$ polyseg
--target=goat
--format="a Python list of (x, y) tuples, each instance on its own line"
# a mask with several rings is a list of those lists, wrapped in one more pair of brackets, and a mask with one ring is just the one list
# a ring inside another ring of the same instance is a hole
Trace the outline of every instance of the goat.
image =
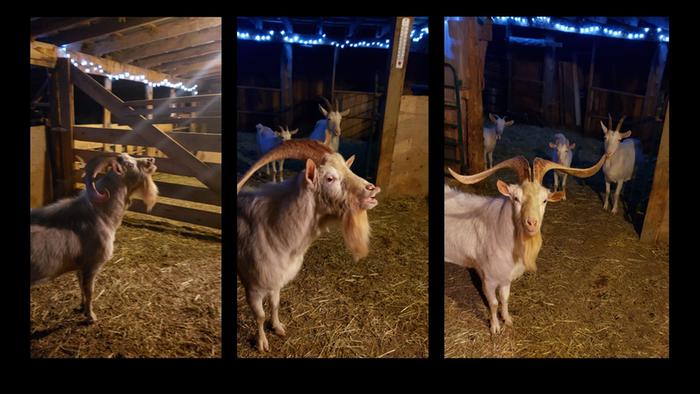
[[(115, 234), (130, 203), (131, 195), (140, 194), (149, 212), (156, 202), (158, 190), (152, 179), (152, 175), (157, 169), (154, 158), (134, 158), (124, 152), (116, 157), (101, 156), (92, 159), (86, 164), (84, 181), (87, 188), (76, 197), (63, 199), (46, 206), (30, 210), (30, 276), (32, 284), (55, 278), (67, 272), (76, 271), (81, 291), (81, 307), (89, 322), (93, 322), (97, 319), (92, 307), (94, 284), (96, 276), (102, 267), (112, 256)], [(112, 169), (96, 183), (95, 176), (105, 168)]]
[(540, 158), (534, 158), (532, 172), (528, 162), (522, 155), (503, 161), (490, 169), (470, 176), (460, 175), (449, 169), (452, 176), (463, 184), (474, 184), (505, 168), (513, 169), (518, 175), (518, 184), (507, 184), (499, 179), (496, 184), (499, 191), (505, 198), (484, 197), (462, 192), (445, 185), (444, 261), (458, 265), (475, 269), (481, 278), (483, 290), (490, 307), (490, 329), (492, 334), (500, 333), (501, 329), (497, 314), (499, 302), (495, 292), (500, 292), (501, 314), (507, 326), (514, 324), (507, 308), (511, 283), (527, 271), (536, 271), (536, 260), (542, 244), (540, 229), (547, 202), (561, 201), (565, 191), (551, 192), (541, 184), (544, 176), (549, 170), (557, 170), (579, 177), (590, 177), (602, 168), (605, 156), (593, 167), (582, 169), (571, 168)]
[[(554, 134), (554, 142), (549, 142), (549, 147), (553, 149), (552, 154), (552, 161), (561, 165), (562, 165), (570, 168), (573, 157), (573, 149), (575, 149), (576, 143), (570, 143), (568, 139), (561, 133)], [(559, 181), (559, 176), (562, 176), (562, 191), (566, 191), (566, 182), (568, 174), (558, 171), (554, 171), (553, 175), (554, 179), (554, 191), (558, 191)], [(564, 194), (563, 200), (566, 200), (566, 195)]]
[[(285, 141), (265, 155), (246, 172), (237, 185), (237, 232), (238, 236), (237, 273), (245, 289), (247, 301), (257, 322), (256, 348), (260, 351), (269, 351), (270, 347), (264, 331), (265, 313), (263, 309), (263, 299), (269, 296), (271, 307), (271, 324), (276, 335), (286, 336), (285, 326), (279, 321), (280, 290), (296, 276), (301, 268), (306, 251), (317, 237), (331, 225), (341, 223), (345, 244), (357, 261), (367, 255), (369, 244), (369, 225), (367, 211), (379, 204), (375, 198), (380, 189), (353, 173), (350, 168), (354, 160), (354, 155), (346, 161), (329, 147), (330, 137), (329, 132), (324, 144), (313, 140), (295, 140)], [(258, 190), (241, 192), (241, 188), (254, 172), (270, 161), (283, 159), (297, 159), (306, 161), (305, 170), (281, 183), (264, 185)]]
[(350, 112), (349, 108), (341, 112), (337, 98), (335, 101), (335, 106), (332, 106), (328, 100), (324, 97), (322, 97), (328, 108), (328, 110), (324, 109), (322, 105), (319, 104), (319, 108), (325, 118), (318, 121), (317, 122), (310, 136), (310, 139), (321, 141), (325, 140), (326, 133), (327, 129), (331, 134), (330, 148), (337, 153), (339, 149), (341, 130), (341, 125), (342, 117), (347, 116)]
[[(490, 128), (484, 127), (483, 133), (484, 141), (484, 161), (487, 168), (493, 167), (493, 153), (498, 140), (500, 139), (506, 126), (511, 126), (514, 122), (513, 120), (506, 122), (505, 117), (501, 118), (497, 115), (489, 114), (489, 119), (495, 124), (496, 128)], [(487, 156), (489, 160), (487, 162)]]
[(620, 129), (626, 116), (621, 118), (615, 130), (612, 129), (612, 119), (609, 114), (607, 128), (601, 120), (601, 126), (604, 133), (604, 142), (606, 154), (610, 157), (604, 165), (603, 170), (605, 176), (606, 188), (603, 209), (607, 210), (609, 206), (610, 183), (614, 182), (617, 183), (614, 197), (614, 201), (611, 213), (616, 214), (618, 210), (619, 197), (624, 183), (632, 178), (634, 174), (636, 162), (641, 159), (641, 148), (639, 140), (629, 138), (632, 132), (629, 130), (624, 133), (620, 133)]
[[(280, 130), (279, 132), (271, 130), (272, 129), (261, 124), (256, 124), (256, 134), (258, 150), (261, 156), (280, 144), (282, 141), (289, 140), (300, 130), (298, 128), (291, 131), (287, 128), (283, 128), (279, 126)], [(266, 166), (266, 171), (267, 175), (270, 175), (270, 165), (272, 165), (273, 173), (273, 182), (277, 182), (277, 176), (278, 172), (276, 164), (279, 166), (279, 178), (280, 182), (283, 181), (284, 160), (280, 160), (282, 161), (269, 163)]]

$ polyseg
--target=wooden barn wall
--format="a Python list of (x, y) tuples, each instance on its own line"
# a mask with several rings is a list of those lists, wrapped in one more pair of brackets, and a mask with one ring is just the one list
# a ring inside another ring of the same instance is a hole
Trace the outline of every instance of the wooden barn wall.
[(30, 128), (30, 208), (40, 207), (50, 202), (52, 198), (51, 189), (51, 175), (47, 147), (45, 126), (34, 126)]
[(401, 99), (395, 146), (393, 154), (391, 176), (388, 193), (393, 197), (404, 196), (428, 196), (428, 114), (429, 100), (428, 96), (421, 96), (403, 95)]

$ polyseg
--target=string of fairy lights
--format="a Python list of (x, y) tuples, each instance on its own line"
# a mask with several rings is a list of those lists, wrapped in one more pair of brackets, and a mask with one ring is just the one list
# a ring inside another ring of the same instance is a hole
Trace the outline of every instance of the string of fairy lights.
[[(239, 30), (236, 37), (240, 40), (251, 40), (259, 42), (281, 42), (301, 45), (305, 46), (328, 45), (337, 47), (342, 49), (347, 48), (377, 48), (388, 49), (391, 43), (391, 39), (379, 40), (358, 40), (354, 41), (348, 40), (334, 40), (327, 38), (325, 33), (316, 35), (300, 34), (289, 34), (284, 30), (275, 31), (271, 30), (264, 32), (248, 32)], [(419, 42), (429, 35), (429, 28), (425, 27), (418, 30), (413, 29), (410, 34), (412, 42)]]
[(609, 27), (599, 24), (588, 22), (583, 23), (577, 26), (568, 21), (560, 20), (553, 20), (552, 17), (546, 16), (525, 17), (519, 16), (496, 16), (491, 18), (494, 23), (504, 25), (508, 24), (555, 29), (563, 32), (606, 36), (614, 38), (621, 38), (633, 40), (656, 40), (660, 42), (669, 42), (669, 34), (667, 30), (657, 27), (655, 31), (648, 27), (638, 28), (634, 30), (630, 28)]
[(68, 58), (74, 66), (87, 73), (101, 74), (113, 81), (124, 80), (128, 80), (136, 82), (140, 82), (149, 86), (156, 87), (166, 87), (179, 90), (190, 93), (197, 96), (198, 92), (197, 89), (198, 85), (186, 86), (181, 82), (174, 83), (166, 78), (160, 81), (150, 81), (143, 74), (137, 75), (126, 72), (117, 74), (113, 74), (106, 72), (101, 64), (98, 64), (87, 58), (82, 58), (80, 53), (70, 52), (64, 47), (60, 47), (60, 56)]

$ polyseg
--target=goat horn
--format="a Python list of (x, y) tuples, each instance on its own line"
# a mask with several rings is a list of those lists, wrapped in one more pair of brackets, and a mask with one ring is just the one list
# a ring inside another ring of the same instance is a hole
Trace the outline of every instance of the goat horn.
[(533, 179), (537, 182), (541, 184), (545, 174), (551, 170), (558, 170), (567, 174), (581, 178), (587, 178), (592, 176), (598, 172), (603, 165), (608, 155), (603, 155), (598, 162), (594, 166), (587, 168), (571, 168), (542, 158), (536, 157), (533, 162)]
[(626, 116), (623, 115), (618, 124), (616, 128), (617, 129), (615, 130), (619, 132), (624, 121), (626, 117)]
[(518, 176), (518, 182), (522, 182), (530, 179), (530, 164), (524, 156), (517, 156), (512, 158), (502, 161), (491, 168), (476, 174), (467, 176), (458, 174), (448, 167), (448, 170), (455, 179), (464, 184), (474, 184), (490, 176), (500, 169), (509, 168), (515, 171)]
[(609, 112), (608, 117), (608, 130), (612, 130), (612, 118)]
[(339, 103), (337, 97), (335, 100), (335, 110), (339, 112), (340, 112), (340, 108)]
[(325, 102), (326, 106), (330, 112), (331, 110), (332, 112), (333, 108), (330, 102), (323, 96), (321, 96), (321, 99)]
[(110, 197), (109, 191), (105, 189), (104, 193), (100, 193), (97, 189), (94, 180), (96, 175), (106, 167), (111, 166), (116, 172), (120, 172), (117, 167), (116, 158), (107, 156), (100, 156), (94, 158), (87, 163), (85, 167), (85, 175), (84, 180), (88, 197), (89, 197), (90, 201), (100, 202), (98, 203), (106, 202)]
[(323, 164), (325, 155), (333, 153), (332, 149), (315, 140), (295, 140), (293, 139), (284, 141), (264, 155), (255, 163), (251, 167), (243, 176), (237, 185), (237, 193), (239, 192), (247, 180), (258, 170), (270, 162), (286, 159), (294, 159), (303, 160), (310, 159), (319, 164)]

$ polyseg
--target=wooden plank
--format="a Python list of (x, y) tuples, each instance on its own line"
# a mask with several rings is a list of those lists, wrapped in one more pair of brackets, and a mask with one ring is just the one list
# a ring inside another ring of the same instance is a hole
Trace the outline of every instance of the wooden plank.
[(32, 40), (38, 37), (41, 37), (53, 34), (61, 30), (68, 30), (80, 25), (87, 24), (98, 19), (97, 17), (92, 17), (88, 18), (84, 17), (42, 17), (35, 21), (31, 22), (30, 29), (30, 35)]
[(638, 98), (645, 98), (645, 96), (628, 92), (617, 90), (609, 89), (598, 87), (591, 87), (592, 90), (601, 92), (614, 94)]
[(195, 17), (193, 18), (175, 18), (171, 21), (159, 25), (154, 29), (144, 29), (139, 31), (131, 32), (120, 37), (111, 37), (108, 39), (97, 42), (90, 46), (90, 53), (99, 56), (109, 53), (132, 48), (162, 40), (168, 39), (209, 28), (216, 27), (221, 25), (221, 17)]
[[(541, 99), (541, 112), (543, 113), (545, 120), (549, 125), (553, 125), (553, 106), (555, 86), (554, 84), (555, 74), (555, 67), (556, 63), (555, 56), (555, 47), (550, 47), (545, 49), (545, 51), (543, 66), (543, 89)], [(546, 40), (553, 40), (551, 35), (546, 36)]]
[(591, 58), (589, 68), (589, 74), (587, 92), (586, 114), (585, 118), (584, 127), (584, 132), (589, 134), (593, 132), (593, 127), (594, 127), (591, 116), (593, 107), (594, 95), (593, 85), (595, 68), (595, 62), (596, 44), (594, 40), (591, 52)]
[(475, 173), (485, 170), (483, 138), (483, 106), (482, 91), (483, 87), (482, 82), (484, 70), (483, 62), (480, 58), (482, 54), (478, 38), (478, 24), (475, 17), (467, 17), (464, 21), (467, 32), (465, 39), (465, 47), (466, 65), (469, 71), (469, 77), (465, 81), (462, 96), (466, 101), (465, 111), (466, 113), (465, 132), (468, 149), (466, 150), (467, 156), (467, 163), (469, 167), (469, 173)]
[(178, 114), (189, 114), (199, 116), (210, 116), (221, 117), (221, 107), (219, 103), (215, 103), (207, 107), (203, 106), (191, 107), (181, 107), (171, 108), (165, 105), (155, 108), (137, 108), (133, 110), (135, 114), (144, 115), (150, 115), (155, 113), (158, 117), (166, 116), (173, 113)]
[(575, 51), (572, 56), (573, 68), (572, 72), (573, 82), (573, 94), (575, 119), (575, 123), (576, 127), (581, 127), (581, 107), (579, 90), (578, 67), (578, 59)]
[[(176, 83), (180, 82), (188, 86), (185, 81), (168, 74), (135, 66), (108, 59), (98, 57), (75, 51), (66, 51), (65, 53), (70, 55), (71, 59), (75, 59), (79, 61), (85, 60), (88, 64), (91, 62), (95, 65), (89, 67), (81, 66), (81, 71), (94, 75), (104, 76), (106, 74), (118, 75), (127, 72), (132, 75), (144, 75), (145, 78), (153, 82), (159, 82), (167, 79), (169, 82)], [(51, 68), (55, 67), (56, 59), (66, 56), (56, 46), (36, 41), (30, 41), (30, 64)], [(101, 65), (103, 72), (99, 72), (98, 65)]]
[(64, 31), (50, 37), (44, 41), (57, 45), (63, 45), (93, 39), (110, 34), (122, 31), (139, 26), (144, 24), (153, 23), (167, 19), (162, 17), (103, 17), (95, 23), (89, 26), (82, 28), (76, 28)]
[(183, 105), (187, 103), (195, 103), (193, 102), (202, 103), (201, 106), (206, 106), (210, 102), (222, 99), (221, 98), (221, 94), (204, 94), (202, 95), (173, 97), (149, 100), (137, 100), (125, 101), (124, 104), (132, 107), (152, 105), (159, 106), (159, 105), (178, 104)]
[(214, 228), (221, 229), (221, 214), (217, 213), (161, 203), (156, 203), (150, 213), (146, 213), (145, 206), (141, 200), (133, 199), (129, 211), (137, 212), (179, 221)]
[(181, 50), (191, 47), (203, 45), (212, 42), (221, 41), (221, 26), (210, 28), (168, 39), (162, 40), (117, 52), (112, 53), (113, 57), (118, 60), (127, 63), (137, 60), (165, 53)]
[(642, 111), (642, 116), (651, 116), (655, 114), (658, 94), (660, 90), (666, 63), (668, 52), (668, 45), (665, 43), (659, 43), (652, 59), (644, 98), (645, 98)]
[[(149, 146), (148, 141), (139, 135), (129, 130), (91, 127), (74, 126), (74, 136), (75, 140), (105, 143), (126, 145)], [(209, 133), (169, 132), (167, 134), (190, 151), (200, 151), (221, 152), (221, 134)]]
[(194, 64), (198, 64), (210, 62), (214, 61), (216, 64), (216, 60), (221, 60), (221, 51), (213, 52), (185, 59), (177, 59), (152, 67), (165, 72), (169, 72), (168, 70), (181, 68), (184, 66), (189, 66)]
[[(667, 213), (669, 200), (669, 113), (669, 105), (667, 105), (665, 119), (657, 159), (651, 191), (646, 211), (640, 239), (644, 242), (654, 242), (659, 241), (668, 242), (668, 228), (663, 228), (662, 224)], [(665, 239), (659, 237), (659, 234), (664, 234)], [(666, 218), (666, 226), (668, 225)]]
[[(156, 165), (158, 168), (158, 172), (161, 172), (175, 175), (188, 176), (193, 176), (192, 171), (184, 167), (178, 162), (170, 158), (156, 158)], [(105, 152), (93, 150), (79, 149), (74, 149), (74, 155), (80, 157), (87, 162), (88, 161), (95, 157), (104, 155), (111, 156), (116, 156), (120, 153), (110, 152)], [(213, 163), (206, 163), (213, 175), (221, 175), (221, 165)], [(150, 157), (147, 156), (136, 154), (129, 154), (136, 158)]]
[[(400, 37), (402, 28), (410, 33), (413, 22), (413, 17), (395, 17), (395, 23), (392, 44), (392, 51), (389, 74), (386, 100), (380, 146), (379, 159), (377, 170), (377, 185), (384, 190), (384, 193), (380, 193), (381, 198), (386, 198), (388, 195), (388, 189), (391, 179), (391, 174), (398, 122), (401, 97), (403, 90), (406, 68), (411, 40), (406, 38), (402, 49)], [(397, 62), (401, 59), (401, 68), (397, 67)], [(398, 58), (402, 55), (402, 59)]]
[(185, 49), (175, 52), (166, 53), (149, 57), (144, 59), (139, 59), (132, 64), (142, 67), (152, 67), (177, 60), (187, 59), (213, 53), (221, 53), (221, 42), (218, 41), (207, 44)]
[(121, 119), (125, 119), (134, 132), (140, 134), (149, 142), (149, 146), (155, 146), (184, 168), (192, 172), (195, 177), (215, 192), (220, 193), (221, 189), (220, 172), (212, 171), (212, 167), (208, 166), (193, 155), (188, 150), (152, 124), (142, 116), (134, 116), (130, 107), (124, 105), (123, 101), (111, 93), (103, 89), (101, 85), (93, 79), (76, 68), (71, 66), (73, 73), (73, 83), (101, 105), (107, 108)]

